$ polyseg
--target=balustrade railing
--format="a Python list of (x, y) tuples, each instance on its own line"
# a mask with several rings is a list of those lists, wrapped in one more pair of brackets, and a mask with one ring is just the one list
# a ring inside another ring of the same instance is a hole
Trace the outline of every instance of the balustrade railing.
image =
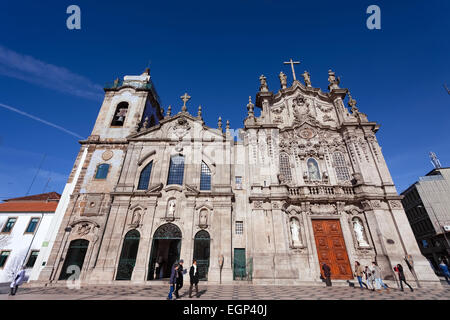
[(309, 196), (333, 195), (354, 195), (355, 193), (353, 187), (348, 186), (322, 186), (318, 185), (316, 186), (311, 186), (289, 187), (288, 189), (289, 195), (294, 196), (302, 196), (300, 195)]

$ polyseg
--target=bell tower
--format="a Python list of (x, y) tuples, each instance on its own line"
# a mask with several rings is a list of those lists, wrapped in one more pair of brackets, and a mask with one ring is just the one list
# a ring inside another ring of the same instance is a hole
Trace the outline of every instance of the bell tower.
[(141, 75), (135, 76), (125, 75), (122, 80), (117, 79), (112, 83), (106, 84), (104, 88), (105, 96), (90, 138), (92, 140), (122, 140), (131, 134), (136, 133), (142, 126), (147, 128), (157, 124), (163, 117), (160, 100), (150, 76), (150, 70), (147, 68)]

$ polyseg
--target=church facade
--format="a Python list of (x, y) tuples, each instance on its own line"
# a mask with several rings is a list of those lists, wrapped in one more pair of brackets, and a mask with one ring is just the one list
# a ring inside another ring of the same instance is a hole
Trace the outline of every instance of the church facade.
[[(83, 283), (98, 284), (156, 283), (169, 276), (171, 266), (182, 258), (188, 266), (193, 258), (198, 261), (201, 278), (211, 283), (230, 283), (243, 280), (258, 284), (320, 284), (321, 264), (326, 262), (332, 269), (332, 279), (343, 280), (353, 279), (354, 260), (365, 266), (375, 261), (381, 266), (385, 280), (394, 280), (393, 265), (404, 264), (406, 277), (422, 285), (438, 285), (438, 280), (419, 250), (375, 135), (379, 125), (360, 112), (348, 90), (339, 87), (340, 79), (330, 70), (328, 93), (312, 86), (308, 72), (303, 73), (304, 84), (296, 79), (288, 88), (286, 75), (280, 73), (280, 88), (277, 93), (269, 91), (266, 77), (262, 76), (254, 104), (250, 97), (243, 129), (234, 132), (220, 117), (216, 128), (209, 127), (203, 122), (201, 106), (191, 115), (188, 94), (182, 96), (183, 105), (177, 114), (170, 105), (164, 113), (147, 69), (141, 76), (124, 76), (105, 89), (105, 97), (91, 135), (81, 143), (81, 148), (68, 182), (74, 187), (44, 266), (39, 274), (39, 282), (61, 283), (78, 277)], [(405, 256), (413, 266), (411, 273), (405, 265)], [(347, 95), (349, 109), (343, 103)]]

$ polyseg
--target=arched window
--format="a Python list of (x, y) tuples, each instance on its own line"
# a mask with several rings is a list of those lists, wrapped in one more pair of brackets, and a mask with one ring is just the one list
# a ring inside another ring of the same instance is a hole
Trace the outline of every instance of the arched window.
[(136, 230), (130, 230), (125, 236), (122, 249), (118, 267), (117, 275), (116, 276), (116, 280), (131, 280), (132, 273), (134, 268), (138, 251), (139, 244), (140, 238), (140, 233)]
[(292, 181), (292, 176), (290, 166), (289, 157), (286, 153), (282, 152), (279, 157), (279, 167), (280, 175), (281, 173), (284, 177), (284, 180), (287, 181)]
[(206, 164), (206, 163), (202, 161), (201, 169), (200, 184), (200, 190), (211, 190), (211, 172), (209, 168)]
[(98, 165), (95, 177), (95, 179), (106, 179), (109, 171), (110, 165), (108, 164), (102, 164)]
[(183, 184), (184, 168), (184, 156), (181, 155), (171, 156), (167, 185), (174, 184), (182, 185)]
[(337, 180), (342, 181), (347, 181), (351, 179), (348, 167), (347, 167), (344, 155), (340, 152), (335, 152), (333, 155), (333, 162), (336, 174)]
[(113, 119), (111, 123), (111, 126), (123, 126), (125, 119), (126, 118), (129, 104), (126, 102), (120, 102), (117, 106), (115, 112), (113, 116)]
[(150, 178), (152, 167), (153, 161), (152, 161), (141, 171), (137, 190), (147, 190), (149, 185)]

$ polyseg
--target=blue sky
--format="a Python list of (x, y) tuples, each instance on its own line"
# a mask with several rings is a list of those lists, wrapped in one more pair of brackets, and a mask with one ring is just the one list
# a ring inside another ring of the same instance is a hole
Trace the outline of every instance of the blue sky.
[[(301, 61), (296, 74), (309, 70), (313, 87), (327, 88), (327, 72), (331, 67), (341, 79), (341, 87), (349, 88), (361, 111), (368, 114), (369, 120), (381, 123), (381, 128), (377, 136), (399, 192), (433, 168), (428, 157), (429, 150), (436, 152), (443, 166), (450, 166), (450, 97), (443, 87), (444, 82), (450, 87), (450, 2), (446, 0), (411, 1), (228, 1), (224, 2), (148, 1), (95, 1), (79, 0), (50, 2), (5, 0), (0, 3), (0, 116), (0, 199), (24, 195), (28, 190), (42, 161), (42, 166), (29, 194), (52, 191), (61, 192), (80, 147), (77, 136), (86, 137), (90, 134), (102, 101), (104, 83), (127, 74), (140, 74), (150, 61), (152, 77), (165, 108), (170, 104), (177, 113), (181, 106), (180, 96), (186, 91), (193, 97), (187, 105), (193, 114), (201, 103), (206, 124), (215, 127), (219, 114), (224, 121), (229, 119), (233, 128), (242, 127), (249, 95), (254, 97), (259, 86), (258, 77), (263, 73), (267, 78), (270, 90), (277, 91), (279, 87), (278, 73), (283, 70), (291, 83), (290, 69), (282, 63), (290, 58)], [(81, 30), (67, 30), (66, 25), (66, 9), (71, 3), (81, 7)], [(381, 7), (381, 30), (367, 30), (366, 25), (366, 9), (371, 3)], [(4, 107), (9, 106), (64, 128), (66, 132)]]

